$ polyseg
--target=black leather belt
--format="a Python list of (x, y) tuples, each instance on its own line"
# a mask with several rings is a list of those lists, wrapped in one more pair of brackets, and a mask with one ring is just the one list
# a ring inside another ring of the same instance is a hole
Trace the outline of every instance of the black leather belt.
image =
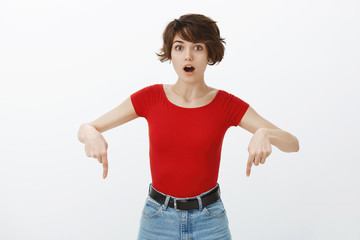
[[(174, 198), (170, 196), (168, 204), (169, 207), (180, 210), (188, 210), (199, 209), (199, 202), (197, 198), (196, 197), (190, 198)], [(202, 205), (203, 208), (220, 199), (220, 189), (218, 183), (217, 186), (209, 192), (202, 196), (201, 195)], [(167, 196), (155, 190), (152, 186), (152, 184), (150, 184), (149, 189), (149, 196), (161, 204), (164, 204)]]

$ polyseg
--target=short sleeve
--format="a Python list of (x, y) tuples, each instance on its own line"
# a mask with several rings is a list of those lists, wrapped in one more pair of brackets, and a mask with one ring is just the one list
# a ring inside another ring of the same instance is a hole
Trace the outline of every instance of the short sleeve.
[(243, 100), (236, 96), (228, 93), (227, 98), (227, 100), (225, 106), (225, 110), (228, 126), (228, 127), (233, 126), (237, 126), (246, 112), (249, 107), (249, 104)]
[(153, 99), (152, 94), (153, 96), (153, 86), (147, 86), (130, 95), (130, 98), (134, 108), (137, 115), (141, 117), (147, 118)]

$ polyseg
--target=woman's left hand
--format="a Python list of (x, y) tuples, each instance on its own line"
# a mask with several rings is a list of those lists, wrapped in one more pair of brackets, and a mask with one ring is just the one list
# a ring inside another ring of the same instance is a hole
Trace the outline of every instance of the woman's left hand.
[(260, 164), (258, 163), (264, 164), (266, 159), (271, 153), (272, 150), (269, 135), (266, 128), (259, 128), (254, 134), (250, 141), (248, 148), (249, 155), (246, 172), (247, 176), (249, 177), (251, 170), (251, 169), (253, 162), (256, 167)]

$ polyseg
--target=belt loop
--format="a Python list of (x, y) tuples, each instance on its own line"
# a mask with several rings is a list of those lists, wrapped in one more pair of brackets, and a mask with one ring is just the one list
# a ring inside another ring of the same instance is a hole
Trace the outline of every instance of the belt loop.
[(171, 196), (167, 195), (164, 203), (162, 209), (165, 210), (167, 209), (170, 198), (170, 197)]
[(148, 194), (149, 194), (151, 189), (152, 183), (149, 184)]
[(175, 211), (176, 210), (178, 210), (177, 207), (177, 201), (176, 203), (177, 199), (178, 198), (173, 198), (173, 202), (175, 203), (173, 203)]
[(199, 207), (199, 211), (202, 211), (202, 200), (200, 196), (195, 197), (198, 199)]

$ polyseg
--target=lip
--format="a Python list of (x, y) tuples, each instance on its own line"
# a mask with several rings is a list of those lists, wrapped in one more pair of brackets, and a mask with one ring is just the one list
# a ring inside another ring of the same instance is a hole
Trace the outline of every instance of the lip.
[(186, 66), (193, 66), (191, 67), (196, 68), (191, 64), (187, 64), (183, 66), (183, 70)]
[(195, 72), (195, 70), (191, 72), (182, 71), (186, 74), (184, 75), (190, 76), (194, 74)]
[[(193, 66), (195, 65), (189, 64), (185, 64), (187, 65), (184, 65), (182, 69), (185, 74), (185, 75), (189, 76), (194, 74), (196, 70), (197, 69)], [(187, 72), (183, 69), (187, 66), (190, 66), (194, 68), (195, 69), (191, 72)]]

